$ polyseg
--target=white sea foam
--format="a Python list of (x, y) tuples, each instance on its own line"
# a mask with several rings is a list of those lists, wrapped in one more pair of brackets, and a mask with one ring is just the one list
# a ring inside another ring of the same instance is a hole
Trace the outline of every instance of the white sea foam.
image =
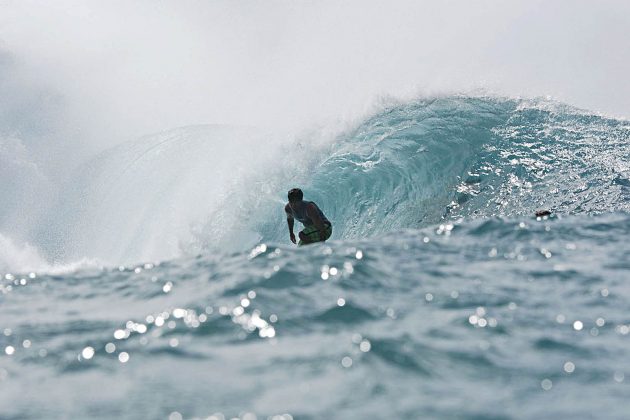
[(50, 267), (35, 247), (27, 243), (21, 244), (17, 244), (10, 238), (4, 235), (0, 234), (0, 273), (5, 272), (16, 272), (39, 271)]
[(93, 258), (81, 258), (77, 260), (64, 263), (51, 263), (45, 259), (37, 248), (28, 243), (17, 244), (10, 238), (4, 235), (0, 234), (0, 273), (16, 273), (59, 274), (73, 273), (79, 270), (101, 270), (103, 266), (112, 265)]

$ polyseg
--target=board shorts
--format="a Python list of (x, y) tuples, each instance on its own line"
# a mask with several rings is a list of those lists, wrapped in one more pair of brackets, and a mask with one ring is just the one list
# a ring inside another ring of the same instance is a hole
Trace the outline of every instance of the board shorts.
[[(320, 239), (319, 232), (315, 226), (309, 226), (304, 228), (301, 232), (309, 238), (313, 242), (317, 242), (324, 241), (330, 238), (332, 231), (332, 225), (328, 224), (325, 227), (323, 239), (324, 240)], [(301, 239), (297, 245), (304, 245)]]

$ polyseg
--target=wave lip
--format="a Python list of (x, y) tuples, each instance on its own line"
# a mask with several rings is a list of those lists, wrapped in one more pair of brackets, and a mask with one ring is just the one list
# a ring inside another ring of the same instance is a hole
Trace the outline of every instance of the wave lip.
[(329, 204), (336, 229), (344, 237), (357, 238), (381, 234), (395, 229), (427, 226), (445, 219), (533, 214), (539, 207), (561, 213), (597, 213), (630, 210), (630, 191), (625, 184), (630, 174), (630, 123), (591, 114), (556, 102), (479, 97), (446, 97), (407, 103), (377, 114), (340, 138), (334, 151), (317, 170), (310, 187), (316, 199)]

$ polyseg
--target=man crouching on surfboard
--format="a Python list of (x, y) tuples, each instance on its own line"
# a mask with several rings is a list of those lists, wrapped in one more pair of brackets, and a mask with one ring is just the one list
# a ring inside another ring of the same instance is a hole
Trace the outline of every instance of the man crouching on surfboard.
[(294, 219), (296, 219), (304, 225), (304, 229), (299, 232), (299, 241), (298, 245), (303, 245), (318, 242), (326, 241), (332, 234), (332, 225), (320, 209), (314, 202), (308, 201), (303, 201), (303, 192), (297, 188), (293, 188), (288, 193), (288, 198), (289, 202), (286, 204), (285, 209), (290, 236), (291, 241), (295, 244), (296, 240), (293, 230), (294, 224)]

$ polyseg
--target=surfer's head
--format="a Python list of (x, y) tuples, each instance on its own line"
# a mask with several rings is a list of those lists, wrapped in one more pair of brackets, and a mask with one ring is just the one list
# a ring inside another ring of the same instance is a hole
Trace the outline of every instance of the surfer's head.
[(294, 188), (288, 191), (288, 199), (290, 203), (295, 203), (299, 202), (303, 200), (303, 192), (298, 188)]

